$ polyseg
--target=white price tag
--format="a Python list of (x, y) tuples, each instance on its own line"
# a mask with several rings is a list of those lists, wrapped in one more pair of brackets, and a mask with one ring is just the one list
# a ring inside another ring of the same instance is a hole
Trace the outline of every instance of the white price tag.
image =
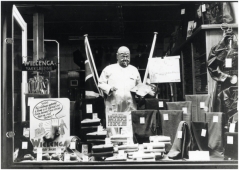
[(103, 126), (98, 126), (97, 128), (97, 132), (99, 132), (103, 131)]
[(137, 157), (137, 161), (142, 161), (142, 157)]
[(235, 132), (235, 123), (230, 123), (229, 132)]
[(61, 148), (57, 147), (59, 148), (56, 148), (56, 153), (57, 155), (61, 154)]
[(181, 15), (185, 14), (185, 9), (181, 9)]
[(28, 106), (30, 106), (32, 102), (32, 100), (35, 98), (33, 97), (28, 97)]
[(140, 124), (145, 124), (145, 117), (140, 117)]
[(233, 144), (233, 136), (227, 136), (227, 144)]
[(70, 149), (76, 149), (76, 143), (75, 142), (71, 142), (70, 145)]
[(184, 114), (187, 114), (187, 107), (182, 107), (182, 110)]
[(64, 161), (70, 161), (70, 154), (66, 153), (64, 155)]
[(106, 146), (107, 144), (111, 144), (111, 142), (110, 138), (105, 138), (105, 142)]
[(28, 149), (28, 142), (22, 142), (22, 149)]
[(23, 128), (23, 136), (27, 137), (28, 138), (29, 138), (30, 132), (30, 128)]
[(86, 113), (93, 113), (93, 111), (92, 104), (87, 104), (86, 107)]
[(188, 152), (189, 154), (189, 160), (198, 161), (203, 161), (201, 160), (206, 161), (210, 161), (209, 151), (190, 151)]
[(147, 145), (147, 150), (152, 151), (153, 150), (153, 146), (151, 145)]
[(177, 139), (178, 137), (179, 139), (182, 138), (182, 131), (178, 131), (177, 135)]
[(232, 59), (230, 58), (226, 58), (225, 61), (225, 67), (227, 68), (231, 68), (232, 66)]
[(218, 122), (218, 116), (213, 116), (213, 122)]
[(205, 137), (206, 135), (206, 129), (202, 129), (201, 134), (201, 136)]
[(164, 106), (163, 101), (160, 101), (158, 102), (159, 108), (163, 108)]
[(42, 148), (37, 148), (37, 161), (42, 161)]
[(168, 114), (163, 114), (164, 120), (170, 120), (168, 118)]
[(93, 113), (92, 115), (92, 119), (98, 119), (98, 114), (97, 113)]
[(85, 155), (81, 158), (83, 158), (83, 162), (88, 162), (89, 161), (88, 156)]
[(88, 155), (88, 145), (87, 144), (83, 144), (82, 147), (82, 154), (84, 155)]
[(205, 108), (205, 102), (200, 102), (200, 108)]
[(205, 12), (206, 10), (206, 5), (204, 3), (202, 6), (202, 12)]
[(124, 157), (125, 153), (124, 154), (124, 150), (119, 150), (118, 153), (118, 157), (120, 158)]

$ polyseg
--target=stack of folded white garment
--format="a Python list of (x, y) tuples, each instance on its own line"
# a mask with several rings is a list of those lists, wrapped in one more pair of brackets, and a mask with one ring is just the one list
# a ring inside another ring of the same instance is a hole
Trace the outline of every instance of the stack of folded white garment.
[(126, 144), (129, 137), (130, 136), (119, 134), (115, 134), (117, 135), (110, 136), (110, 139), (113, 144), (117, 144), (121, 143)]
[(126, 153), (133, 152), (137, 152), (138, 150), (138, 146), (140, 145), (136, 144), (127, 144), (125, 145), (121, 145), (117, 147), (118, 151), (120, 150), (124, 150)]
[(92, 147), (92, 151), (91, 156), (93, 156), (97, 158), (98, 157), (102, 157), (100, 158), (105, 157), (103, 158), (108, 157), (112, 157), (113, 155), (113, 145), (111, 144), (105, 144), (103, 145), (96, 145)]
[(165, 144), (162, 142), (156, 142), (154, 143), (143, 143), (144, 150), (142, 151), (145, 153), (164, 153), (165, 151)]
[(165, 145), (165, 152), (168, 153), (172, 146), (171, 139), (169, 136), (151, 136), (149, 137), (150, 143), (157, 143), (158, 142), (166, 144)]
[[(136, 152), (132, 154), (132, 159), (135, 160), (150, 161), (155, 161), (155, 154), (153, 153), (146, 153), (140, 152)], [(130, 156), (129, 157), (130, 159)]]
[(87, 137), (87, 142), (88, 142), (92, 143), (96, 145), (99, 144), (103, 144), (105, 143), (105, 139), (107, 134), (107, 131), (105, 130), (101, 130), (103, 131), (99, 131), (88, 133), (87, 132), (86, 139)]

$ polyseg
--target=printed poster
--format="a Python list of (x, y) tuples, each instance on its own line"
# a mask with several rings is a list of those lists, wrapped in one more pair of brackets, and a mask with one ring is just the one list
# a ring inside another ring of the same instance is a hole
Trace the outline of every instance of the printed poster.
[(162, 57), (154, 58), (149, 58), (148, 63), (149, 72), (150, 80), (151, 83), (164, 83), (181, 82), (180, 75), (180, 67), (179, 62), (180, 56), (171, 56), (169, 57), (164, 57), (164, 59), (160, 58)]
[(70, 102), (68, 98), (54, 98), (36, 99), (32, 98), (34, 99), (29, 99), (28, 105), (30, 106), (30, 139), (32, 143), (34, 148), (34, 152), (36, 152), (37, 148), (42, 147), (43, 153), (54, 153), (61, 148), (61, 152), (64, 151), (65, 143), (67, 139), (70, 135)]

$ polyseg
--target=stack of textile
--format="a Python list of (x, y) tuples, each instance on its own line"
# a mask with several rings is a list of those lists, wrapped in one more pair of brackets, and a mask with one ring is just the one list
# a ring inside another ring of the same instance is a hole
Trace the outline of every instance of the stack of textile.
[(105, 143), (105, 139), (107, 134), (107, 131), (99, 131), (88, 133), (86, 134), (87, 142), (93, 143), (95, 145), (99, 144), (103, 144)]
[(114, 151), (113, 146), (112, 144), (104, 144), (102, 145), (96, 145), (92, 147), (92, 151), (91, 156), (94, 156), (96, 158), (101, 158), (112, 157), (113, 155), (113, 149)]
[(171, 148), (172, 144), (171, 142), (171, 138), (169, 136), (165, 136), (159, 135), (161, 136), (151, 136), (149, 137), (150, 143), (164, 143), (165, 147), (165, 152), (168, 153)]
[(86, 134), (88, 133), (97, 131), (97, 128), (100, 124), (100, 119), (85, 119), (81, 121), (81, 133), (80, 137), (82, 141), (86, 142), (87, 141)]
[(135, 152), (138, 151), (138, 146), (140, 145), (136, 144), (128, 144), (126, 145), (121, 145), (117, 147), (118, 151), (121, 150), (123, 150), (127, 153), (131, 152)]
[(143, 143), (144, 150), (142, 151), (145, 153), (164, 153), (165, 151), (165, 144), (162, 142), (156, 142), (158, 143), (154, 142), (156, 143)]
[(111, 143), (116, 144), (122, 144), (120, 143), (126, 144), (129, 137), (130, 136), (119, 134), (115, 134), (117, 135), (110, 136)]

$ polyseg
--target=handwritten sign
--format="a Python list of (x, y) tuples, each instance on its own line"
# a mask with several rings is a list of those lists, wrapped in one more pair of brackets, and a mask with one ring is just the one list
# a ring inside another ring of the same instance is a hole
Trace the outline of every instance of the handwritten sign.
[(58, 114), (59, 114), (63, 107), (63, 106), (60, 102), (53, 100), (45, 100), (41, 102), (36, 105), (33, 110), (33, 116), (38, 119), (41, 120), (49, 120), (53, 118), (57, 118)]
[(172, 56), (168, 57), (164, 57), (164, 59), (160, 58), (162, 57), (153, 58), (149, 58), (148, 65), (150, 78), (150, 82), (153, 83), (158, 83), (177, 82), (181, 82), (180, 75), (180, 71), (179, 62), (180, 56)]
[(120, 112), (116, 112), (112, 113), (108, 113), (107, 120), (107, 127), (123, 127), (127, 126), (128, 113)]

